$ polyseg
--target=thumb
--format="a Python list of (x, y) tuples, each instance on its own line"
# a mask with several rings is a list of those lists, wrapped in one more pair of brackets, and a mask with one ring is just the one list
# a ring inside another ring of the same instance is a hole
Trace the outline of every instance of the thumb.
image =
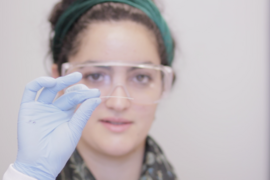
[(72, 132), (81, 134), (81, 133), (85, 126), (88, 120), (97, 106), (101, 103), (101, 99), (99, 98), (92, 98), (94, 99), (89, 99), (82, 103), (81, 105), (75, 113), (72, 118), (69, 122), (69, 126)]

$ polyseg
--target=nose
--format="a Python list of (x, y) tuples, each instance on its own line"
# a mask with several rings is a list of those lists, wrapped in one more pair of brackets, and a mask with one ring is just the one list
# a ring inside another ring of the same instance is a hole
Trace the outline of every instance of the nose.
[(116, 86), (113, 90), (109, 95), (109, 96), (105, 101), (106, 106), (110, 109), (112, 109), (116, 111), (123, 111), (129, 108), (131, 104), (131, 99), (128, 92), (125, 88), (126, 87), (120, 86)]

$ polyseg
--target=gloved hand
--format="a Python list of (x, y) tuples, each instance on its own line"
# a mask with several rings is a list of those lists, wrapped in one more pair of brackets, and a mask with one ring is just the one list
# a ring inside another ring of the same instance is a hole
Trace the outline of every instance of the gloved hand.
[[(17, 158), (13, 166), (17, 170), (25, 174), (40, 180), (54, 180), (60, 172), (75, 149), (78, 142), (81, 136), (83, 129), (96, 106), (101, 102), (99, 98), (100, 94), (99, 90), (95, 89), (81, 90), (67, 93), (62, 96), (53, 102), (56, 95), (59, 91), (75, 83), (79, 82), (82, 77), (81, 73), (74, 73), (67, 76), (55, 79), (47, 77), (41, 77), (29, 83), (26, 87), (22, 100), (18, 120), (18, 149)], [(44, 87), (44, 89), (36, 102), (35, 99), (37, 92)], [(76, 106), (81, 103), (82, 103), (75, 113), (74, 113)]]

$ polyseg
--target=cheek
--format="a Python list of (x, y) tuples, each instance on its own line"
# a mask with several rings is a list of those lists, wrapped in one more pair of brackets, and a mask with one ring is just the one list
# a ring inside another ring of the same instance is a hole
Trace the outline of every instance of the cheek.
[(153, 122), (155, 118), (155, 114), (157, 106), (156, 105), (150, 106), (138, 106), (134, 105), (134, 110), (136, 119), (136, 123), (138, 127), (138, 133), (144, 136), (145, 136), (148, 134), (150, 127), (151, 129), (152, 122)]
[(133, 105), (133, 110), (137, 113), (139, 114), (137, 115), (149, 116), (154, 116), (157, 108), (157, 105), (146, 106), (140, 105)]
[(156, 106), (143, 106), (139, 105), (141, 106), (134, 105), (133, 107), (134, 115), (135, 119), (136, 117), (136, 122), (141, 123), (152, 122), (154, 119), (155, 118)]

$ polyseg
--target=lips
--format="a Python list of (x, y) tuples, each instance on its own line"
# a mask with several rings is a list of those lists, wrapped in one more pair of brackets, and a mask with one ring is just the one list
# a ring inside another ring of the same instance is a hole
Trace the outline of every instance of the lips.
[(100, 122), (109, 130), (116, 133), (120, 133), (126, 131), (133, 123), (134, 122), (125, 119), (119, 118), (103, 118), (105, 119), (101, 119)]

